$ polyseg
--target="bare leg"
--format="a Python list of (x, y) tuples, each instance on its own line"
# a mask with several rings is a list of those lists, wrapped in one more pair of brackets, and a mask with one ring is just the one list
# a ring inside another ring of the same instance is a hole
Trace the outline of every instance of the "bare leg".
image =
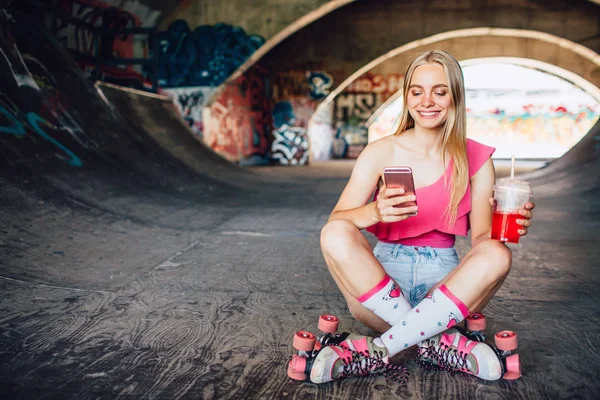
[(512, 252), (505, 244), (489, 239), (479, 243), (468, 252), (458, 266), (436, 285), (429, 290), (429, 294), (438, 287), (444, 284), (466, 305), (471, 312), (479, 312), (486, 306), (502, 285), (511, 268), (512, 258)]
[(360, 231), (350, 222), (343, 220), (334, 220), (325, 225), (321, 233), (321, 246), (324, 257), (331, 274), (342, 293), (352, 314), (357, 320), (373, 330), (379, 332), (384, 332), (391, 326), (359, 303), (357, 298), (377, 285), (386, 275), (385, 271), (374, 255), (369, 244)]

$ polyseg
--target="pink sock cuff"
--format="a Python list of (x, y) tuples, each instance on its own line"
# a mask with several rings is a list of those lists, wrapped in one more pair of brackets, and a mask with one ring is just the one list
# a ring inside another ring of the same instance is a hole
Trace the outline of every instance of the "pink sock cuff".
[(438, 289), (445, 295), (455, 304), (462, 314), (464, 319), (465, 318), (471, 314), (465, 304), (452, 293), (445, 285), (441, 285)]
[(381, 290), (390, 282), (391, 278), (387, 275), (386, 275), (381, 282), (369, 291), (356, 299), (361, 303), (363, 303), (366, 301), (374, 295)]

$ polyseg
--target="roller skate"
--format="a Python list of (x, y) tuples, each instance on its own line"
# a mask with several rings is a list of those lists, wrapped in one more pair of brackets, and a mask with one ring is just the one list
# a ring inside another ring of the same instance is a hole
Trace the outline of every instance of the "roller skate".
[[(502, 378), (508, 380), (518, 379), (522, 376), (519, 358), (518, 354), (513, 354), (518, 346), (517, 341), (517, 333), (510, 331), (500, 331), (494, 335), (494, 347), (488, 341), (485, 333), (486, 325), (486, 318), (484, 314), (478, 313), (474, 313), (466, 318), (466, 329), (464, 330), (458, 327), (453, 328), (445, 333), (450, 333), (454, 330), (464, 337), (469, 341), (485, 344), (490, 348), (494, 350), (501, 364), (502, 370)], [(421, 366), (427, 369), (449, 369), (455, 372), (457, 371), (467, 372), (488, 380), (495, 380), (488, 377), (495, 377), (497, 374), (479, 376), (478, 372), (473, 373), (472, 367), (465, 371), (464, 367), (472, 364), (472, 360), (469, 360), (469, 356), (465, 357), (461, 357), (460, 351), (455, 347), (456, 352), (453, 353), (452, 347), (449, 343), (449, 339), (445, 341), (445, 345), (449, 346), (446, 352), (450, 354), (441, 354), (439, 347), (434, 345), (435, 338), (438, 337), (438, 343), (444, 333), (430, 339), (432, 342), (430, 347), (425, 340), (423, 348), (420, 345), (417, 361)], [(487, 355), (485, 359), (495, 364), (487, 349), (481, 356)], [(432, 345), (436, 350), (429, 349)], [(459, 360), (465, 358), (464, 361)]]
[(470, 340), (458, 328), (450, 328), (450, 329), (419, 343), (417, 354), (417, 364), (422, 368), (429, 370), (445, 370), (453, 372), (464, 372), (478, 377), (485, 380), (497, 380), (501, 378), (503, 370), (501, 359), (494, 349), (486, 343)]
[(320, 335), (316, 336), (307, 331), (299, 331), (294, 335), (293, 346), (296, 351), (288, 365), (287, 373), (290, 378), (301, 381), (309, 380), (314, 383), (323, 383), (355, 376), (363, 377), (365, 376), (383, 374), (387, 380), (391, 379), (400, 383), (404, 383), (408, 376), (407, 370), (400, 366), (390, 365), (386, 347), (376, 339), (366, 336), (348, 333), (336, 333), (339, 321), (336, 317), (329, 315), (322, 315), (319, 320)]
[[(516, 333), (512, 331), (499, 331), (494, 336), (494, 346), (503, 363), (503, 370), (505, 371), (502, 378), (508, 380), (518, 379), (522, 376), (519, 358), (518, 354), (513, 354), (518, 346), (518, 338)], [(466, 330), (465, 335), (471, 340), (482, 342), (486, 342), (487, 338), (485, 333), (486, 325), (486, 318), (484, 314), (478, 313), (474, 313), (467, 317), (466, 322)]]

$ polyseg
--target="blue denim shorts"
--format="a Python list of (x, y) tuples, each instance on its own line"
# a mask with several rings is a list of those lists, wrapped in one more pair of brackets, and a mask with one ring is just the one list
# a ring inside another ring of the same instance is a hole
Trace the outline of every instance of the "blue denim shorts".
[(440, 281), (459, 264), (459, 259), (455, 248), (435, 248), (428, 246), (423, 247), (377, 242), (373, 251), (375, 256), (383, 266), (388, 275), (398, 283), (404, 296), (413, 307), (423, 299), (431, 287)]

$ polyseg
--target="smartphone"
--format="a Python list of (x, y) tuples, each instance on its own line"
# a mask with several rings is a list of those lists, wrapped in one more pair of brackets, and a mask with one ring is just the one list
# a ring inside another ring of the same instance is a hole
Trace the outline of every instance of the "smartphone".
[[(395, 166), (391, 167), (385, 167), (383, 171), (384, 181), (387, 188), (402, 188), (406, 191), (404, 195), (416, 194), (414, 184), (412, 169), (407, 166)], [(417, 204), (416, 200), (401, 203), (393, 207), (405, 207), (416, 206)], [(415, 216), (419, 213), (417, 212), (408, 215)]]

